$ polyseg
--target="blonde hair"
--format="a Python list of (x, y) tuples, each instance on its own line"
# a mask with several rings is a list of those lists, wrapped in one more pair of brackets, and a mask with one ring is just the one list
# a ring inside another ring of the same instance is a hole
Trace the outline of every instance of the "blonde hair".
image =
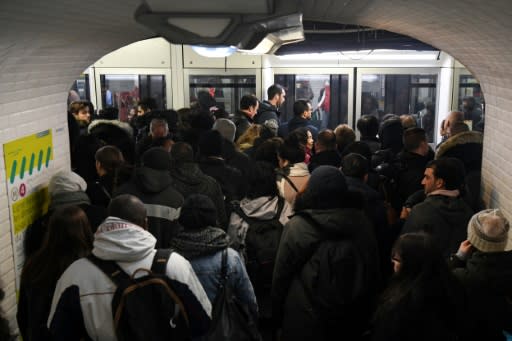
[(242, 151), (247, 149), (253, 146), (255, 140), (259, 137), (261, 132), (262, 126), (258, 124), (253, 124), (238, 138), (236, 142), (236, 146)]

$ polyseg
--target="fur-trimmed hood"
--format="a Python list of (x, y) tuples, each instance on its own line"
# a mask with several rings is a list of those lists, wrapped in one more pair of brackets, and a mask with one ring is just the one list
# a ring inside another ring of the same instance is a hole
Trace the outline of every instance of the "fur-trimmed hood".
[(91, 123), (88, 127), (88, 133), (91, 134), (94, 129), (104, 124), (113, 126), (118, 128), (122, 130), (127, 134), (128, 134), (130, 138), (133, 138), (133, 129), (128, 123), (117, 120), (98, 119), (91, 122)]
[(453, 148), (460, 145), (471, 144), (476, 144), (483, 145), (483, 135), (481, 132), (473, 131), (469, 131), (467, 132), (463, 132), (455, 135), (449, 138), (439, 146), (439, 148), (436, 153), (435, 159), (439, 159), (441, 157), (445, 156), (446, 153)]

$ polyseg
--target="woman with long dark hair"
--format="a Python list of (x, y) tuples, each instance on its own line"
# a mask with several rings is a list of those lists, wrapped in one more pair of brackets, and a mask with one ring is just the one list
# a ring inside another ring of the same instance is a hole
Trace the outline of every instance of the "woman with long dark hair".
[(19, 302), (18, 307), (17, 319), (20, 331), (24, 340), (50, 340), (46, 325), (56, 282), (69, 265), (78, 259), (88, 255), (92, 248), (93, 237), (88, 219), (83, 210), (76, 206), (67, 206), (57, 209), (51, 216), (43, 244), (40, 249), (27, 260), (22, 271)]
[(446, 262), (440, 250), (429, 235), (424, 233), (409, 233), (401, 236), (396, 242), (392, 250), (392, 259), (394, 274), (389, 285), (383, 294), (375, 315), (372, 340), (437, 340), (441, 341), (458, 340), (463, 340), (461, 326), (468, 320), (464, 317), (465, 303), (463, 289), (450, 271)]

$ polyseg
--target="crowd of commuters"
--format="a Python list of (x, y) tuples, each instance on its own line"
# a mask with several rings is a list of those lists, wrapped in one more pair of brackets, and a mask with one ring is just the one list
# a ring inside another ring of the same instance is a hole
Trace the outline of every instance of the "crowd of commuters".
[[(23, 340), (117, 340), (128, 332), (137, 335), (143, 327), (132, 320), (131, 324), (119, 317), (119, 309), (136, 309), (128, 304), (118, 306), (119, 273), (128, 275), (131, 281), (146, 283), (141, 268), (165, 282), (177, 306), (167, 308), (164, 322), (176, 329), (172, 339), (219, 340), (218, 329), (256, 321), (261, 329), (251, 339), (280, 340), (504, 340), (512, 329), (511, 279), (512, 237), (507, 219), (496, 209), (483, 210), (479, 200), (482, 134), (466, 127), (464, 113), (451, 112), (442, 126), (443, 141), (434, 151), (428, 143), (427, 133), (412, 122), (391, 114), (369, 111), (357, 122), (360, 139), (348, 124), (320, 131), (310, 123), (312, 108), (308, 99), (299, 99), (293, 104), (294, 116), (287, 122), (281, 122), (279, 109), (286, 99), (286, 90), (276, 83), (268, 89), (268, 99), (260, 102), (253, 94), (244, 96), (233, 119), (204, 99), (195, 108), (165, 111), (154, 110), (150, 101), (142, 101), (130, 125), (120, 125), (115, 116), (91, 122), (89, 106), (71, 103), (69, 115), (73, 170), (56, 173), (49, 183), (50, 211), (29, 227), (25, 244), (26, 263), (23, 270), (17, 319)], [(227, 291), (248, 314), (229, 325), (219, 320), (221, 300)], [(155, 332), (160, 306), (149, 298), (138, 302), (138, 307), (154, 320)], [(115, 143), (125, 139), (109, 139), (104, 129), (124, 133), (129, 145)]]

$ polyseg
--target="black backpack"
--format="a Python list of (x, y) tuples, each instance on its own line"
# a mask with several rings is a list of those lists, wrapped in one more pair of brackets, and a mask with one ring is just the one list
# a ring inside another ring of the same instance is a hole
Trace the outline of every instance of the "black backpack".
[[(151, 269), (139, 269), (131, 276), (125, 273), (116, 262), (103, 260), (92, 255), (87, 258), (106, 274), (117, 286), (112, 302), (112, 310), (116, 335), (119, 341), (158, 340), (189, 340), (188, 325), (188, 316), (180, 299), (173, 290), (166, 275), (167, 262), (172, 252), (170, 249), (160, 249), (155, 255)], [(144, 271), (149, 274), (138, 278), (134, 278), (139, 271)]]
[(278, 206), (276, 215), (272, 219), (263, 220), (252, 218), (246, 215), (240, 207), (239, 204), (234, 206), (234, 210), (249, 226), (244, 240), (246, 259), (246, 265), (247, 271), (256, 292), (258, 293), (263, 289), (271, 289), (272, 277), (276, 255), (283, 229), (283, 226), (279, 220), (284, 206), (284, 199), (278, 196)]

